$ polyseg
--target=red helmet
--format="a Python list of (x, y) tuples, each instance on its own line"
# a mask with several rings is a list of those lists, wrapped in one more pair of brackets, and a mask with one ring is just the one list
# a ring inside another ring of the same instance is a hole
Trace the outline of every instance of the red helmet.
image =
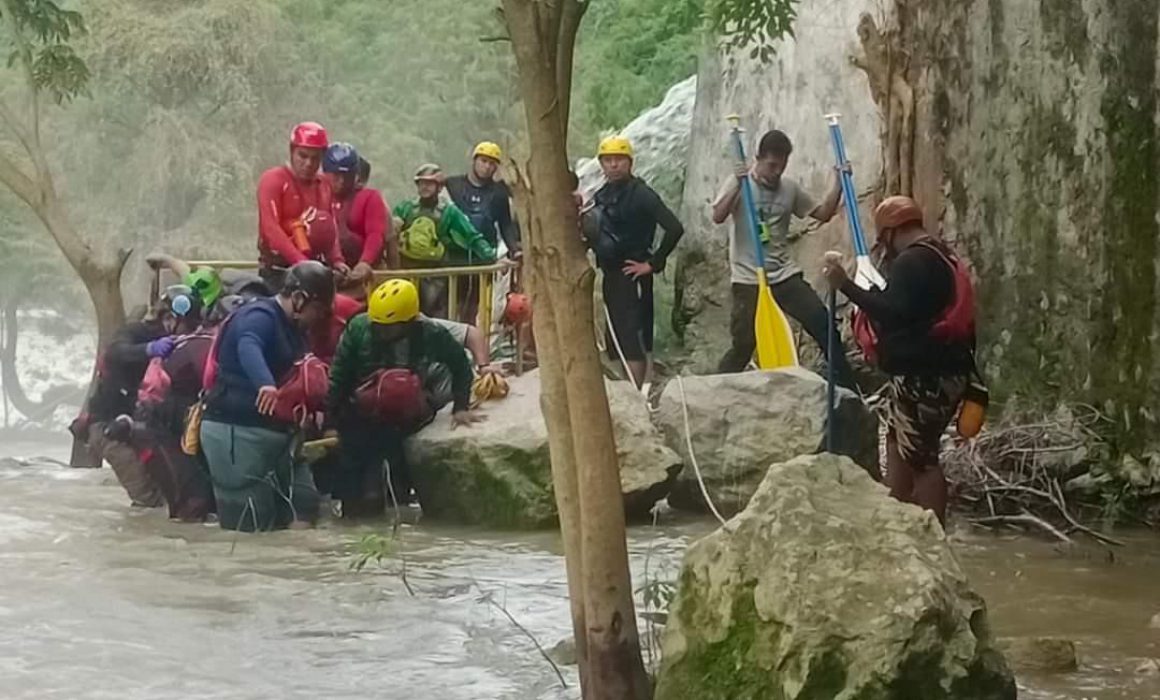
[(292, 132), (290, 140), (291, 146), (298, 147), (324, 149), (328, 148), (328, 139), (326, 130), (322, 125), (316, 122), (302, 122), (295, 126)]
[(516, 326), (530, 321), (532, 316), (532, 310), (530, 301), (527, 295), (522, 293), (512, 292), (507, 295), (506, 300), (506, 304), (503, 316), (504, 323), (510, 326)]

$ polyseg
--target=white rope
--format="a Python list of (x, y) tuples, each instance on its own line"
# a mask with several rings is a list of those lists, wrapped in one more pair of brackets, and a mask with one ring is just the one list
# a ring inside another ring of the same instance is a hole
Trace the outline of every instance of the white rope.
[(627, 378), (634, 386), (638, 390), (642, 390), (642, 386), (636, 385), (636, 380), (623, 353), (619, 340), (618, 335), (612, 323), (607, 304), (602, 304), (609, 335), (612, 339), (617, 354), (626, 373)]
[(728, 529), (727, 522), (720, 513), (710, 497), (693, 450), (687, 400), (681, 374), (677, 375), (676, 379), (680, 393), (684, 426), (685, 440), (690, 460), (696, 476), (701, 493), (710, 510), (724, 528)]

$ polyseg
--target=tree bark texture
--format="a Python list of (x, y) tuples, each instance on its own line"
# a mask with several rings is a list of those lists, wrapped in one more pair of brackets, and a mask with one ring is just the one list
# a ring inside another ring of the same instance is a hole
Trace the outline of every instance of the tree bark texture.
[[(617, 453), (600, 362), (592, 340), (594, 276), (578, 234), (578, 214), (571, 193), (566, 152), (566, 131), (558, 70), (561, 61), (570, 64), (571, 41), (561, 41), (562, 18), (575, 11), (578, 0), (548, 2), (533, 0), (504, 0), (504, 11), (519, 73), (530, 144), (530, 155), (523, 190), (528, 196), (528, 262), (534, 271), (531, 278), (535, 316), (548, 315), (535, 321), (537, 347), (556, 356), (541, 369), (545, 385), (557, 392), (563, 387), (564, 409), (554, 405), (544, 413), (550, 436), (559, 431), (570, 432), (579, 506), (581, 565), (569, 567), (569, 572), (582, 574), (586, 657), (584, 698), (596, 700), (642, 700), (650, 695), (649, 681), (642, 662), (631, 588)], [(552, 453), (554, 475), (568, 466), (554, 464), (560, 455)], [(565, 441), (556, 436), (552, 446), (562, 449)], [(554, 394), (543, 399), (554, 403), (559, 397)], [(554, 326), (554, 346), (547, 336)]]

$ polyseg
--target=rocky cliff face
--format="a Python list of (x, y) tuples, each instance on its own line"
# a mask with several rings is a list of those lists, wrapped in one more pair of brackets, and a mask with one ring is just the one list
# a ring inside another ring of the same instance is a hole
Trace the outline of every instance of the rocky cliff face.
[(969, 254), (979, 275), (983, 355), (1000, 394), (1016, 394), (1046, 403), (1065, 398), (1091, 401), (1102, 408), (1120, 426), (1121, 448), (1142, 448), (1147, 423), (1153, 423), (1160, 383), (1152, 342), (1160, 328), (1156, 312), (1159, 185), (1157, 170), (1157, 44), (1160, 4), (1154, 0), (1127, 0), (1109, 4), (1069, 0), (958, 2), (899, 3), (904, 40), (915, 48), (909, 78), (916, 87), (916, 183), (930, 219), (940, 219), (946, 232)]
[[(753, 135), (775, 125), (788, 131), (797, 146), (789, 171), (818, 196), (825, 190), (831, 161), (822, 114), (840, 110), (859, 188), (874, 186), (883, 167), (879, 135), (883, 122), (866, 76), (848, 60), (864, 51), (858, 38), (870, 18), (898, 48), (891, 67), (913, 109), (913, 138), (906, 140), (911, 162), (903, 164), (931, 227), (937, 227), (972, 259), (979, 281), (981, 356), (998, 396), (1019, 395), (1047, 406), (1062, 400), (1091, 401), (1117, 421), (1123, 447), (1140, 449), (1160, 397), (1160, 370), (1151, 342), (1160, 331), (1156, 309), (1160, 195), (1157, 141), (1157, 74), (1160, 1), (1126, 0), (1110, 3), (1075, 0), (895, 0), (884, 4), (858, 0), (802, 4), (794, 41), (784, 43), (772, 65), (762, 66), (743, 56), (707, 52), (701, 64), (683, 211), (691, 232), (681, 254), (677, 324), (700, 369), (709, 366), (725, 336), (727, 308), (724, 230), (708, 221), (708, 204), (727, 169), (724, 115), (739, 112)], [(822, 249), (845, 243), (845, 222), (837, 222), (802, 240), (797, 254), (806, 271), (813, 272)]]

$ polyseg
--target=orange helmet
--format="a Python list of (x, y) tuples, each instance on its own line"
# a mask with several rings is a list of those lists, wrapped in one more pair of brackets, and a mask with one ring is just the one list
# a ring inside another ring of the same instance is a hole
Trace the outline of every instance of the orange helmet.
[(515, 326), (531, 321), (532, 311), (530, 300), (526, 294), (515, 292), (510, 292), (506, 298), (506, 304), (503, 316), (503, 321), (506, 325)]
[(916, 223), (920, 225), (923, 223), (923, 211), (912, 198), (904, 196), (891, 196), (882, 201), (874, 211), (874, 223), (877, 230), (891, 229), (899, 227), (909, 223)]

